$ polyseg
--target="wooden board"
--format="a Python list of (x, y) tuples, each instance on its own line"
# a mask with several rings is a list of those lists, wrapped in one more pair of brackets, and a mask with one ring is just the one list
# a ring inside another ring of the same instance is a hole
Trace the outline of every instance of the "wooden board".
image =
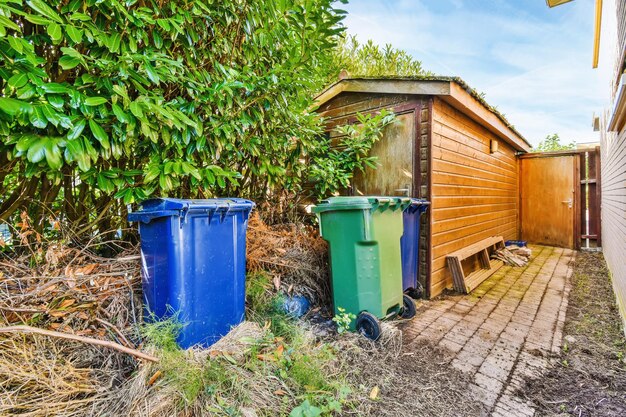
[(353, 195), (372, 195), (413, 196), (413, 159), (415, 140), (415, 111), (398, 115), (393, 124), (386, 127), (382, 138), (373, 146), (370, 155), (377, 157), (377, 169), (366, 168), (365, 172), (356, 173), (353, 180)]
[(534, 243), (575, 249), (575, 218), (577, 199), (575, 176), (577, 169), (577, 155), (565, 155), (561, 156), (526, 158), (521, 159), (521, 239)]

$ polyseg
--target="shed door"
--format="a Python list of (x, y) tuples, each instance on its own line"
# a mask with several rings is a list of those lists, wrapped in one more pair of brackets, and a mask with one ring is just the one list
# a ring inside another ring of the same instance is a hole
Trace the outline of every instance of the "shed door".
[(355, 173), (353, 181), (353, 195), (360, 195), (414, 196), (413, 183), (413, 157), (415, 137), (415, 112), (398, 115), (393, 123), (385, 128), (383, 136), (372, 148), (370, 155), (377, 157), (377, 169), (368, 168), (363, 172)]
[(577, 218), (576, 214), (578, 207), (577, 195), (578, 155), (540, 156), (521, 159), (521, 239), (534, 243), (575, 249), (575, 222)]

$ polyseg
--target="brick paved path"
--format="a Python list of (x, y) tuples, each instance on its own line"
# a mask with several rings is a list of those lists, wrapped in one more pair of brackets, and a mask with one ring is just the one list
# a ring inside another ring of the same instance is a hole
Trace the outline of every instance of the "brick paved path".
[(449, 354), (448, 359), (455, 368), (472, 375), (474, 381), (470, 388), (478, 400), (484, 403), (492, 416), (499, 417), (534, 416), (534, 406), (515, 396), (515, 392), (521, 385), (525, 376), (538, 377), (547, 368), (549, 355), (560, 351), (572, 271), (570, 263), (575, 257), (575, 252), (567, 249), (533, 246), (533, 257), (528, 266), (523, 268), (503, 267), (469, 295), (452, 297), (425, 303), (420, 307), (417, 316), (405, 330), (405, 341), (409, 344), (416, 340), (425, 339), (445, 349)]

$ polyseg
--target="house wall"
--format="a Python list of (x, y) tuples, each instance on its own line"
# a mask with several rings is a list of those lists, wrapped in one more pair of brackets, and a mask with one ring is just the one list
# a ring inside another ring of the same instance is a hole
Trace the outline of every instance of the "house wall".
[(620, 126), (618, 132), (608, 132), (608, 121), (611, 117), (618, 121), (622, 112), (626, 111), (621, 105), (616, 107), (621, 77), (626, 71), (626, 0), (616, 0), (615, 7), (617, 25), (616, 29), (617, 41), (616, 55), (613, 64), (614, 69), (612, 95), (614, 114), (607, 113), (605, 118), (601, 119), (601, 213), (602, 247), (603, 253), (611, 274), (611, 278), (617, 302), (624, 324), (624, 330), (626, 334), (626, 126)]
[(602, 206), (602, 244), (604, 255), (612, 275), (612, 280), (619, 308), (626, 328), (626, 128), (621, 130), (619, 134), (613, 133), (604, 133), (601, 140)]
[[(446, 265), (446, 255), (490, 236), (503, 236), (505, 240), (517, 239), (519, 226), (519, 166), (514, 149), (478, 123), (435, 96), (433, 105), (431, 141), (432, 183), (431, 228), (432, 232), (431, 251), (431, 298), (437, 295), (452, 284), (452, 277)], [(498, 153), (490, 154), (490, 143), (491, 139), (499, 141)], [(469, 270), (473, 265), (465, 265)]]

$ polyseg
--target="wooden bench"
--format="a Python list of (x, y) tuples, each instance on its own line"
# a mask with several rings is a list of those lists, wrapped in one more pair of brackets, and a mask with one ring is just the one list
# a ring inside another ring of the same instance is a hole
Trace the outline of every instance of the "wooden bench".
[[(446, 256), (447, 263), (453, 277), (453, 284), (455, 291), (466, 294), (469, 293), (500, 268), (504, 263), (499, 260), (490, 260), (489, 249), (493, 247), (504, 247), (503, 237), (498, 236), (487, 238), (450, 254)], [(474, 255), (478, 255), (481, 268), (465, 276), (461, 262)]]

